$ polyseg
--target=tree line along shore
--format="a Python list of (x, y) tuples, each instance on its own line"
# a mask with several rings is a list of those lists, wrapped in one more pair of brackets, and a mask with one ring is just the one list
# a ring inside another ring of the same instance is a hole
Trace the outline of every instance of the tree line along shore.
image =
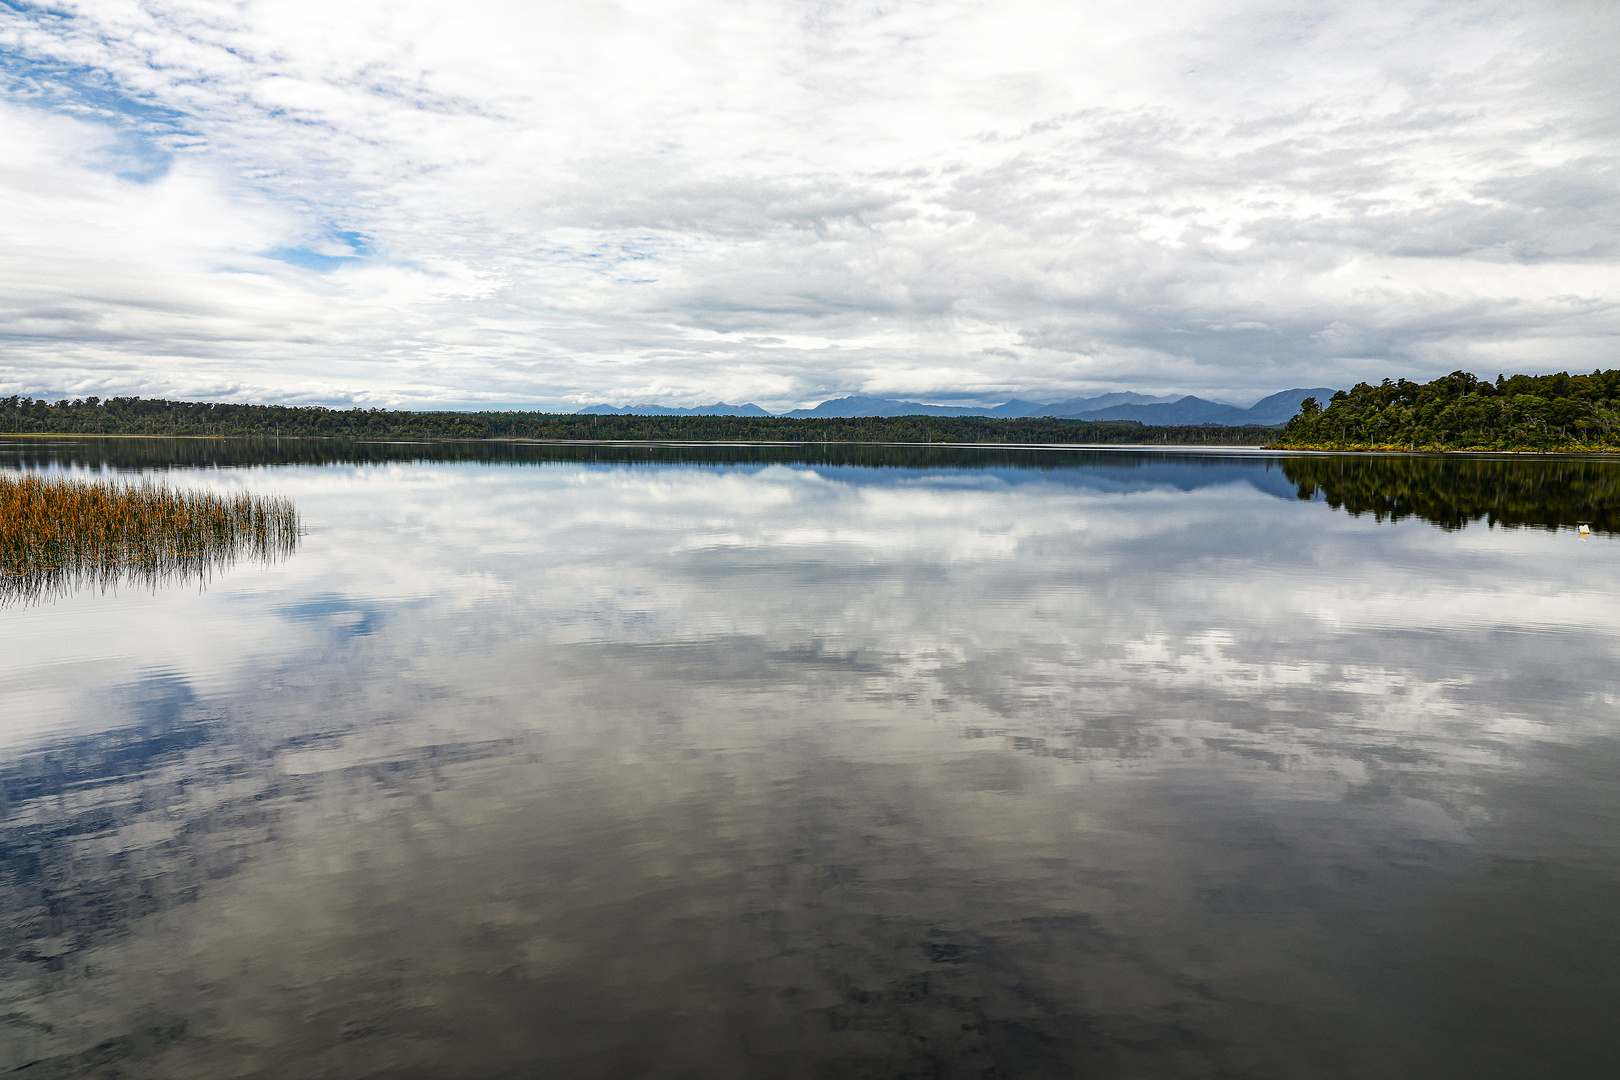
[(39, 400), (16, 396), (0, 399), (0, 434), (307, 437), (354, 439), (501, 439), (597, 441), (790, 442), (1257, 445), (1274, 439), (1278, 429), (1259, 426), (1148, 426), (1132, 421), (1101, 422), (1039, 418), (936, 417), (930, 416), (815, 418), (559, 414), (521, 411), (435, 412), (190, 402), (135, 398)]
[(17, 396), (0, 399), (0, 434), (45, 434), (451, 440), (509, 440), (947, 444), (1260, 445), (1278, 449), (1447, 451), (1620, 452), (1620, 368), (1583, 375), (1499, 376), (1491, 383), (1462, 370), (1421, 385), (1404, 379), (1359, 384), (1324, 403), (1307, 398), (1300, 413), (1283, 426), (1150, 426), (1131, 421), (921, 416), (830, 418), (598, 415), (517, 411), (439, 412), (193, 402), (132, 397), (43, 400)]
[(1386, 380), (1378, 385), (1363, 383), (1334, 395), (1326, 404), (1307, 398), (1300, 413), (1286, 424), (1272, 446), (1288, 449), (1343, 450), (1594, 452), (1620, 452), (1620, 369), (1597, 370), (1588, 375), (1500, 376), (1492, 383), (1461, 370), (1424, 384)]

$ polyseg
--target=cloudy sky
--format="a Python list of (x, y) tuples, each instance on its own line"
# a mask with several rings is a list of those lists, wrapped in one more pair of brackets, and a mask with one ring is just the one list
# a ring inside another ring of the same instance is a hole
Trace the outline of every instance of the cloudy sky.
[(1361, 378), (1614, 366), (1620, 330), (1620, 136), (1620, 4), (1607, 0), (1058, 2), (1054, 0), (524, 0), (273, 0), (0, 0), (0, 393), (147, 396), (405, 406), (757, 403), (783, 409), (850, 392), (976, 403), (1126, 389), (1252, 399), (1286, 386), (1346, 385)]

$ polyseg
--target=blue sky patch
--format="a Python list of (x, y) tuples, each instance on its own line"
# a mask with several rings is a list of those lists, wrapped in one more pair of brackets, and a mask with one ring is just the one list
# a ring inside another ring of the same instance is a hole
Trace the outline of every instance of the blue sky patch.
[[(194, 137), (184, 113), (151, 103), (129, 93), (103, 70), (7, 51), (0, 51), (0, 95), (12, 102), (104, 126), (114, 137), (87, 164), (131, 181), (145, 183), (166, 175), (174, 156), (165, 144), (179, 137)], [(0, 0), (1, 5), (37, 20), (71, 18)]]
[(328, 234), (329, 238), (348, 248), (350, 253), (338, 255), (315, 251), (307, 247), (283, 247), (268, 250), (262, 253), (267, 257), (293, 265), (321, 272), (326, 272), (350, 263), (371, 253), (365, 237), (356, 231), (340, 230)]

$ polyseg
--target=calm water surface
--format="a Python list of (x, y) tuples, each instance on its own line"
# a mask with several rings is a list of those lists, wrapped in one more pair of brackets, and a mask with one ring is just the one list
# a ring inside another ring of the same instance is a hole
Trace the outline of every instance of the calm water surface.
[(1610, 1077), (1620, 1073), (1620, 539), (1620, 463), (1529, 460), (1489, 463), (1116, 452), (475, 448), (10, 440), (0, 468), (150, 471), (192, 487), (291, 495), (309, 531), (290, 560), (195, 582), (0, 608), (0, 1067), (27, 1077), (1256, 1077)]

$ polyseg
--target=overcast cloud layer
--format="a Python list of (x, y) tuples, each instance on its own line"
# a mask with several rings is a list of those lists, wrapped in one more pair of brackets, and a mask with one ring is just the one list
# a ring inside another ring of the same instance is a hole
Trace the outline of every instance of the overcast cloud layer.
[(1620, 50), (1620, 4), (1569, 0), (1524, 4), (1403, 0), (1119, 3), (631, 0), (627, 2), (90, 0), (42, 5), (0, 2), (0, 392), (422, 405), (752, 402), (785, 409), (848, 392), (939, 401), (1003, 401), (1124, 388), (1253, 399), (1273, 390), (1385, 377), (1614, 366), (1620, 327), (1620, 90), (1608, 63)]

